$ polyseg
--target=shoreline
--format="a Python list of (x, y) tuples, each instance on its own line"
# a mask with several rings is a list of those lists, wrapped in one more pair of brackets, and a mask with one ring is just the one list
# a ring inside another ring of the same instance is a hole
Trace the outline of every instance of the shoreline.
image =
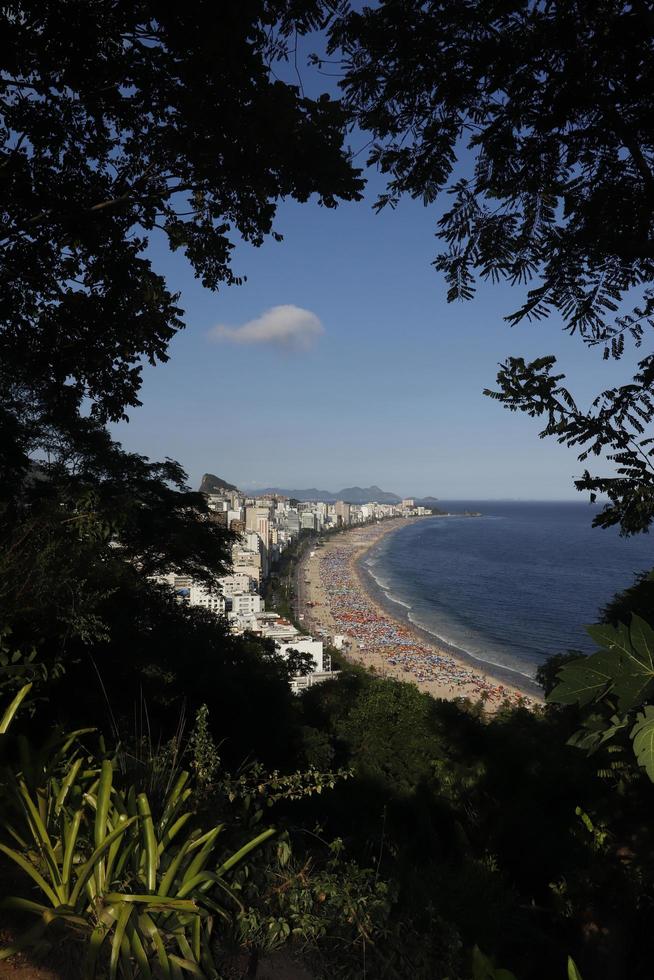
[(331, 538), (321, 547), (304, 556), (298, 567), (299, 598), (305, 625), (319, 634), (344, 637), (343, 655), (350, 661), (373, 669), (378, 674), (413, 683), (420, 689), (437, 698), (483, 700), (491, 711), (505, 702), (533, 705), (541, 700), (527, 681), (524, 690), (518, 682), (507, 679), (499, 667), (500, 678), (482, 663), (451, 647), (411, 621), (389, 610), (376, 593), (381, 590), (361, 563), (370, 550), (389, 534), (426, 518), (417, 517), (410, 519), (398, 518), (379, 524), (351, 528)]

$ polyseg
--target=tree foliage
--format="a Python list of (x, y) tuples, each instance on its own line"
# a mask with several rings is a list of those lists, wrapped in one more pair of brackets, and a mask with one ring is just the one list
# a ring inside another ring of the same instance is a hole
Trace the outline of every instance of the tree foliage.
[(359, 197), (361, 182), (343, 147), (345, 115), (338, 103), (325, 96), (313, 99), (278, 78), (275, 68), (298, 36), (320, 26), (320, 4), (270, 0), (238, 5), (195, 0), (185, 5), (134, 3), (15, 0), (0, 10), (0, 597), (3, 617), (23, 651), (80, 653), (80, 643), (109, 645), (121, 631), (120, 601), (133, 611), (137, 595), (147, 611), (157, 604), (146, 577), (174, 571), (208, 582), (225, 568), (232, 536), (211, 520), (202, 496), (190, 492), (182, 469), (170, 459), (157, 464), (125, 451), (109, 437), (104, 424), (124, 418), (138, 400), (143, 364), (165, 361), (169, 342), (184, 323), (179, 301), (153, 262), (154, 244), (183, 253), (203, 285), (212, 290), (241, 281), (231, 265), (231, 251), (239, 240), (258, 245), (272, 235), (278, 200), (316, 198), (327, 207)]
[(183, 5), (109, 2), (44, 4), (21, 0), (3, 6), (1, 18), (0, 140), (1, 146), (0, 225), (0, 355), (3, 366), (3, 387), (27, 400), (36, 397), (39, 418), (61, 421), (88, 398), (98, 419), (118, 419), (138, 401), (142, 361), (165, 361), (168, 343), (183, 324), (182, 310), (145, 250), (156, 235), (173, 250), (182, 250), (205, 288), (240, 281), (230, 264), (231, 251), (239, 238), (258, 246), (271, 232), (278, 199), (287, 196), (303, 202), (315, 194), (327, 207), (358, 196), (359, 182), (343, 152), (343, 114), (338, 104), (326, 97), (313, 100), (274, 77), (274, 61), (284, 56), (288, 36), (314, 28), (319, 21), (318, 5), (265, 0), (245, 5), (215, 4), (200, 0)]
[[(447, 279), (449, 300), (472, 298), (477, 277), (520, 287), (525, 300), (506, 317), (511, 324), (558, 314), (569, 332), (578, 334), (589, 346), (602, 346), (606, 357), (621, 357), (628, 336), (639, 346), (654, 323), (654, 252), (652, 242), (654, 211), (654, 142), (651, 129), (654, 15), (649, 4), (611, 0), (575, 2), (496, 3), (491, 0), (448, 0), (439, 3), (384, 0), (375, 6), (341, 12), (332, 25), (331, 51), (343, 57), (343, 91), (358, 125), (372, 134), (374, 144), (368, 160), (388, 176), (388, 186), (376, 206), (394, 205), (404, 193), (430, 204), (446, 191), (450, 201), (438, 223), (437, 235), (445, 246), (433, 264)], [(554, 359), (545, 357), (529, 365), (511, 358), (501, 367), (497, 397), (509, 408), (550, 415), (545, 434), (592, 453), (606, 451), (617, 467), (618, 478), (583, 475), (578, 487), (608, 494), (611, 502), (598, 523), (618, 523), (627, 534), (647, 527), (654, 516), (654, 469), (646, 427), (653, 419), (652, 386), (654, 354), (642, 358), (632, 382), (602, 393), (589, 409), (577, 409), (571, 395), (550, 374)], [(642, 299), (631, 314), (624, 309), (638, 288)]]
[(654, 708), (649, 704), (654, 690), (654, 629), (638, 615), (633, 614), (628, 624), (588, 626), (587, 630), (600, 649), (596, 653), (566, 662), (559, 672), (558, 683), (549, 695), (549, 700), (560, 704), (594, 708), (583, 717), (582, 728), (571, 737), (571, 743), (592, 753), (611, 742), (629, 735), (638, 763), (654, 782)]

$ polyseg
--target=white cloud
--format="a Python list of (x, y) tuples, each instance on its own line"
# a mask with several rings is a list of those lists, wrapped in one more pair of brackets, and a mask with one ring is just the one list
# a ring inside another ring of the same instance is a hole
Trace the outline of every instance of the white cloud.
[(286, 304), (270, 308), (258, 317), (239, 326), (216, 325), (209, 332), (209, 337), (214, 341), (245, 345), (260, 344), (268, 344), (288, 350), (301, 351), (308, 350), (324, 331), (321, 321), (314, 313), (290, 304)]

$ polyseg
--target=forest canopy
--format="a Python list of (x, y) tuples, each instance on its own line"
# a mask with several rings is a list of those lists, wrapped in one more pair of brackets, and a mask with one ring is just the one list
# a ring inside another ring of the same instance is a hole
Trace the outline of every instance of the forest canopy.
[[(344, 101), (358, 126), (373, 137), (368, 162), (388, 178), (376, 207), (392, 206), (405, 194), (430, 204), (447, 197), (436, 232), (444, 247), (433, 262), (448, 284), (448, 300), (470, 300), (478, 279), (508, 283), (523, 300), (505, 315), (510, 324), (556, 316), (567, 331), (616, 360), (623, 355), (626, 341), (646, 345), (654, 322), (654, 140), (652, 118), (654, 14), (649, 3), (624, 3), (619, 0), (577, 0), (496, 3), (492, 0), (446, 0), (442, 3), (384, 0), (373, 6), (343, 8), (332, 22), (330, 56), (339, 62)], [(654, 516), (654, 473), (649, 425), (653, 417), (654, 354), (646, 353), (640, 360), (632, 382), (601, 392), (588, 408), (578, 405), (549, 355), (528, 363), (516, 357), (502, 363), (494, 396), (507, 407), (544, 419), (543, 433), (578, 449), (581, 459), (606, 454), (615, 466), (615, 475), (595, 476), (586, 471), (577, 481), (578, 488), (608, 496), (610, 502), (595, 521), (602, 525), (618, 524), (625, 534), (646, 530)]]

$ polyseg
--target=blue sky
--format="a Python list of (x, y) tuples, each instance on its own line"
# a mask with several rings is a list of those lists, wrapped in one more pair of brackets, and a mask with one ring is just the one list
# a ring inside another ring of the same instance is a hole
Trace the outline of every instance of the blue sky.
[[(556, 354), (580, 402), (628, 375), (628, 365), (602, 362), (601, 350), (589, 350), (575, 337), (566, 336), (558, 319), (511, 328), (502, 319), (520, 300), (508, 286), (481, 286), (475, 301), (447, 305), (443, 278), (429, 265), (441, 245), (434, 236), (440, 208), (404, 200), (397, 209), (375, 214), (370, 206), (384, 183), (377, 173), (370, 173), (366, 201), (329, 210), (312, 204), (281, 203), (276, 224), (285, 241), (268, 241), (259, 250), (240, 244), (234, 252), (234, 270), (247, 276), (246, 284), (212, 293), (202, 288), (182, 255), (169, 253), (163, 240), (152, 242), (153, 266), (165, 275), (171, 289), (180, 291), (187, 327), (171, 344), (169, 363), (144, 370), (143, 406), (114, 431), (126, 448), (154, 458), (173, 457), (182, 463), (194, 488), (206, 470), (244, 487), (337, 488), (375, 483), (397, 493), (456, 498), (575, 499), (572, 478), (582, 470), (573, 452), (538, 437), (539, 421), (508, 412), (481, 393), (494, 382), (498, 362), (508, 355)], [(324, 329), (307, 349), (287, 349), (272, 343), (235, 344), (228, 333), (279, 305), (294, 305), (315, 315)], [(215, 327), (222, 327), (222, 337), (211, 336)]]

